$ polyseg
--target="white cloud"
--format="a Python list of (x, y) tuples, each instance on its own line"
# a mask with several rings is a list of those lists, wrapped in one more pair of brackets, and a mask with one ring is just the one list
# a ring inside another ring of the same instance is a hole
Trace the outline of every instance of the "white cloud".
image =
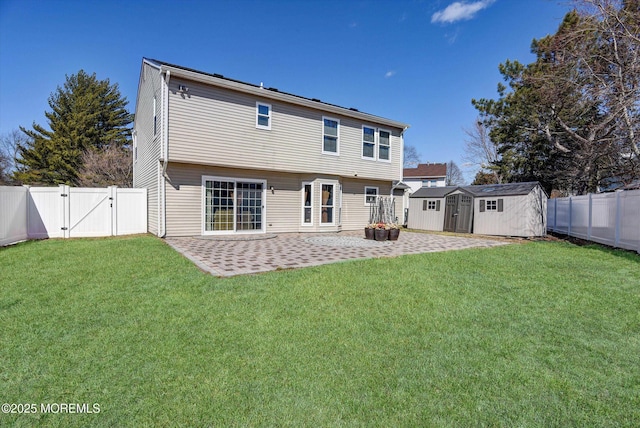
[(462, 20), (467, 20), (472, 19), (477, 12), (490, 6), (496, 0), (482, 0), (471, 3), (459, 2), (455, 2), (446, 7), (444, 10), (433, 13), (431, 21), (433, 23), (453, 23)]
[(391, 70), (385, 73), (385, 78), (389, 78), (395, 75), (396, 73), (396, 71), (395, 70)]

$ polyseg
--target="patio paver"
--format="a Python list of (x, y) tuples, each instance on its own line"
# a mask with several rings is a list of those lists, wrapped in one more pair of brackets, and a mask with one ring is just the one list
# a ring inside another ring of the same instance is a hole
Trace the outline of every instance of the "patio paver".
[(202, 269), (216, 276), (229, 276), (265, 272), (273, 270), (313, 266), (348, 260), (398, 256), (403, 255), (481, 247), (491, 247), (508, 244), (506, 241), (417, 233), (402, 231), (398, 241), (377, 242), (364, 239), (362, 231), (344, 231), (337, 233), (288, 233), (263, 236), (255, 240), (248, 237), (233, 239), (221, 237), (182, 237), (166, 238), (166, 242)]

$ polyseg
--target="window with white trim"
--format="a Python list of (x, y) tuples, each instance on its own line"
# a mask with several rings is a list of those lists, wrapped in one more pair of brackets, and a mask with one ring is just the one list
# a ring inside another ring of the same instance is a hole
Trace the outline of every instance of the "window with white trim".
[(302, 226), (313, 226), (313, 183), (304, 182), (302, 188)]
[(365, 206), (367, 206), (375, 203), (379, 194), (379, 189), (380, 188), (376, 187), (365, 186)]
[(271, 115), (272, 109), (271, 105), (266, 103), (256, 102), (256, 128), (260, 129), (271, 130)]
[(362, 157), (366, 159), (375, 159), (375, 136), (376, 132), (375, 128), (364, 126), (362, 128)]
[(379, 130), (378, 147), (378, 160), (385, 161), (390, 161), (390, 132), (385, 130)]
[(153, 102), (153, 134), (154, 136), (157, 135), (157, 111), (156, 109), (157, 105), (156, 98), (154, 95)]
[(323, 140), (322, 153), (326, 154), (339, 155), (339, 132), (340, 120), (327, 117), (323, 117)]

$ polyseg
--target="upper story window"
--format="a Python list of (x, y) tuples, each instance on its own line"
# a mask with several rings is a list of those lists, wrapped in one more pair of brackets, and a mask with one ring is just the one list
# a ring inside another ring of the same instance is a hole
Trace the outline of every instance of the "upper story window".
[(362, 157), (368, 159), (375, 159), (375, 129), (367, 126), (362, 126)]
[(157, 121), (156, 98), (154, 95), (153, 102), (153, 135), (155, 136), (157, 133)]
[(378, 159), (382, 161), (390, 161), (390, 132), (385, 130), (379, 130), (379, 152)]
[(340, 122), (338, 119), (334, 119), (326, 117), (323, 117), (323, 142), (322, 153), (326, 154), (339, 155), (339, 130)]
[(256, 128), (270, 130), (271, 128), (271, 116), (272, 108), (270, 104), (258, 102), (256, 104)]
[(437, 180), (423, 180), (422, 183), (423, 187), (436, 187), (437, 185)]

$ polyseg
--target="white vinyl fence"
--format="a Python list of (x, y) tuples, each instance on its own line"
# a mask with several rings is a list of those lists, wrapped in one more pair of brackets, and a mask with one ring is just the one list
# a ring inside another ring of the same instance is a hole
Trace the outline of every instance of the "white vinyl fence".
[(599, 194), (592, 194), (562, 198), (550, 199), (547, 206), (548, 218), (548, 230), (600, 243), (611, 246), (640, 252), (640, 190), (633, 190)]
[(28, 239), (85, 237), (114, 236), (147, 232), (147, 189), (132, 189), (118, 188), (114, 186), (105, 188), (77, 188), (61, 185), (57, 187), (0, 187), (0, 246)]

